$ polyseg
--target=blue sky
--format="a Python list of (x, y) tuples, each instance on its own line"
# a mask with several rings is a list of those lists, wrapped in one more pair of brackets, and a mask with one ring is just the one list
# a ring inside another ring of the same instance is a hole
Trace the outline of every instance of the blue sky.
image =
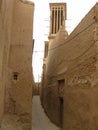
[(67, 16), (66, 25), (66, 29), (68, 32), (70, 34), (78, 24), (81, 20), (89, 11), (92, 7), (96, 4), (97, 0), (43, 0), (33, 0), (33, 1), (35, 4), (34, 22), (33, 38), (35, 39), (34, 51), (33, 56), (33, 62), (32, 67), (33, 65), (33, 71), (36, 83), (38, 81), (41, 76), (43, 60), (44, 41), (48, 40), (49, 28), (49, 18), (50, 16), (49, 3), (58, 2), (66, 2), (67, 4)]

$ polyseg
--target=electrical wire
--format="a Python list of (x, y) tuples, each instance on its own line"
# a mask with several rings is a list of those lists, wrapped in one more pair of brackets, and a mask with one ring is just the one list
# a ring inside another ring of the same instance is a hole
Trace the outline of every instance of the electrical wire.
[[(74, 39), (75, 38), (80, 34), (86, 30), (92, 25), (96, 22), (94, 20), (93, 22), (81, 31), (74, 36), (70, 39), (69, 40), (65, 39), (67, 40), (63, 43), (55, 47), (48, 50), (49, 51), (55, 50), (56, 49), (60, 47), (65, 45)], [(41, 51), (32, 51), (36, 53), (44, 52), (44, 50), (39, 50)], [(70, 36), (69, 35), (69, 37), (70, 37)], [(65, 44), (65, 43), (66, 43), (66, 44)]]
[[(81, 31), (74, 36), (70, 39), (69, 40), (65, 39), (67, 40), (63, 43), (55, 47), (48, 50), (49, 51), (56, 49), (67, 44), (68, 43), (78, 36), (80, 34), (86, 30), (96, 22), (94, 20), (93, 22)], [(70, 37), (70, 36), (69, 35), (69, 37)], [(66, 44), (65, 44), (65, 43), (66, 43)]]
[[(75, 35), (75, 36), (70, 39), (65, 41), (64, 43), (57, 46), (48, 50), (49, 51), (51, 51), (60, 47), (66, 45), (65, 43), (68, 43), (76, 37), (81, 33), (86, 30), (92, 25), (96, 22), (95, 21), (93, 22), (81, 31)], [(62, 62), (67, 61), (72, 61), (84, 55), (94, 44), (90, 44), (92, 45), (83, 53), (79, 56), (73, 59), (69, 60), (61, 60), (63, 61), (59, 63), (59, 66)], [(17, 65), (19, 66), (15, 66), (20, 70), (18, 71), (23, 70), (24, 67), (19, 64)], [(45, 51), (42, 50), (40, 51), (32, 51), (36, 53), (41, 53)], [(29, 58), (25, 61), (24, 60), (24, 65), (27, 61), (31, 60), (31, 57)], [(20, 66), (22, 67), (19, 67)]]

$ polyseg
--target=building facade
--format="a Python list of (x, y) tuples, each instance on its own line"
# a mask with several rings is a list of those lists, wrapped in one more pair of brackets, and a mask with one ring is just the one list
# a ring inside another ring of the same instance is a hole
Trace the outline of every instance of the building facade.
[(34, 41), (32, 38), (33, 32), (33, 23), (34, 7), (34, 3), (29, 1), (17, 0), (1, 0), (0, 3), (0, 44), (1, 48), (0, 49), (0, 57), (0, 67), (1, 71), (0, 80), (2, 81), (0, 85), (0, 96), (1, 94), (0, 101), (0, 120), (2, 120), (3, 115), (6, 114), (15, 114), (19, 116), (20, 120), (27, 120), (29, 124), (28, 126), (31, 127), (32, 115), (32, 85), (34, 81), (33, 82), (32, 65), (32, 57)]
[[(50, 28), (49, 41), (45, 41), (45, 49), (44, 56), (43, 69), (42, 80), (41, 97), (42, 104), (45, 109), (46, 112), (53, 122), (56, 122), (57, 125), (59, 125), (59, 114), (57, 110), (58, 108), (59, 102), (56, 102), (54, 103), (55, 100), (57, 100), (55, 96), (57, 90), (51, 90), (51, 88), (56, 89), (55, 87), (55, 83), (51, 84), (52, 80), (51, 75), (55, 73), (54, 72), (56, 68), (53, 64), (58, 61), (57, 60), (59, 57), (56, 60), (55, 57), (58, 52), (56, 53), (54, 53), (55, 48), (61, 44), (58, 41), (60, 40), (61, 43), (65, 41), (68, 36), (68, 34), (66, 30), (66, 22), (65, 24), (66, 16), (66, 3), (50, 3)], [(52, 114), (52, 109), (54, 109), (54, 105), (51, 104), (55, 104), (55, 110)], [(56, 39), (56, 44), (54, 44), (54, 42)], [(53, 51), (52, 49), (53, 47)], [(52, 63), (51, 61), (52, 59)]]
[(42, 90), (43, 94), (42, 101), (43, 106), (47, 114), (52, 121), (58, 125), (64, 130), (85, 130), (89, 129), (93, 130), (97, 130), (98, 126), (98, 104), (97, 106), (98, 98), (98, 60), (97, 56), (98, 50), (98, 17), (98, 3), (96, 3), (96, 4), (88, 13), (70, 35), (66, 39), (64, 35), (64, 28), (61, 28), (59, 31), (51, 44), (49, 44), (47, 60), (46, 61), (43, 79), (42, 81), (43, 83)]

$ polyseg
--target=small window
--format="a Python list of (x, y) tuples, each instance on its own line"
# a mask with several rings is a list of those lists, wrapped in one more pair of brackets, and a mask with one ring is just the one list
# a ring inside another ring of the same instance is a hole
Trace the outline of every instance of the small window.
[(18, 72), (14, 72), (13, 74), (13, 78), (14, 80), (18, 80)]

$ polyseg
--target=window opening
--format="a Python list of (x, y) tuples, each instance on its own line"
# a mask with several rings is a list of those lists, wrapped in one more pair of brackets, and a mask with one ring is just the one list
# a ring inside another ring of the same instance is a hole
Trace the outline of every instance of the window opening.
[(13, 78), (14, 80), (18, 80), (18, 72), (13, 72)]

